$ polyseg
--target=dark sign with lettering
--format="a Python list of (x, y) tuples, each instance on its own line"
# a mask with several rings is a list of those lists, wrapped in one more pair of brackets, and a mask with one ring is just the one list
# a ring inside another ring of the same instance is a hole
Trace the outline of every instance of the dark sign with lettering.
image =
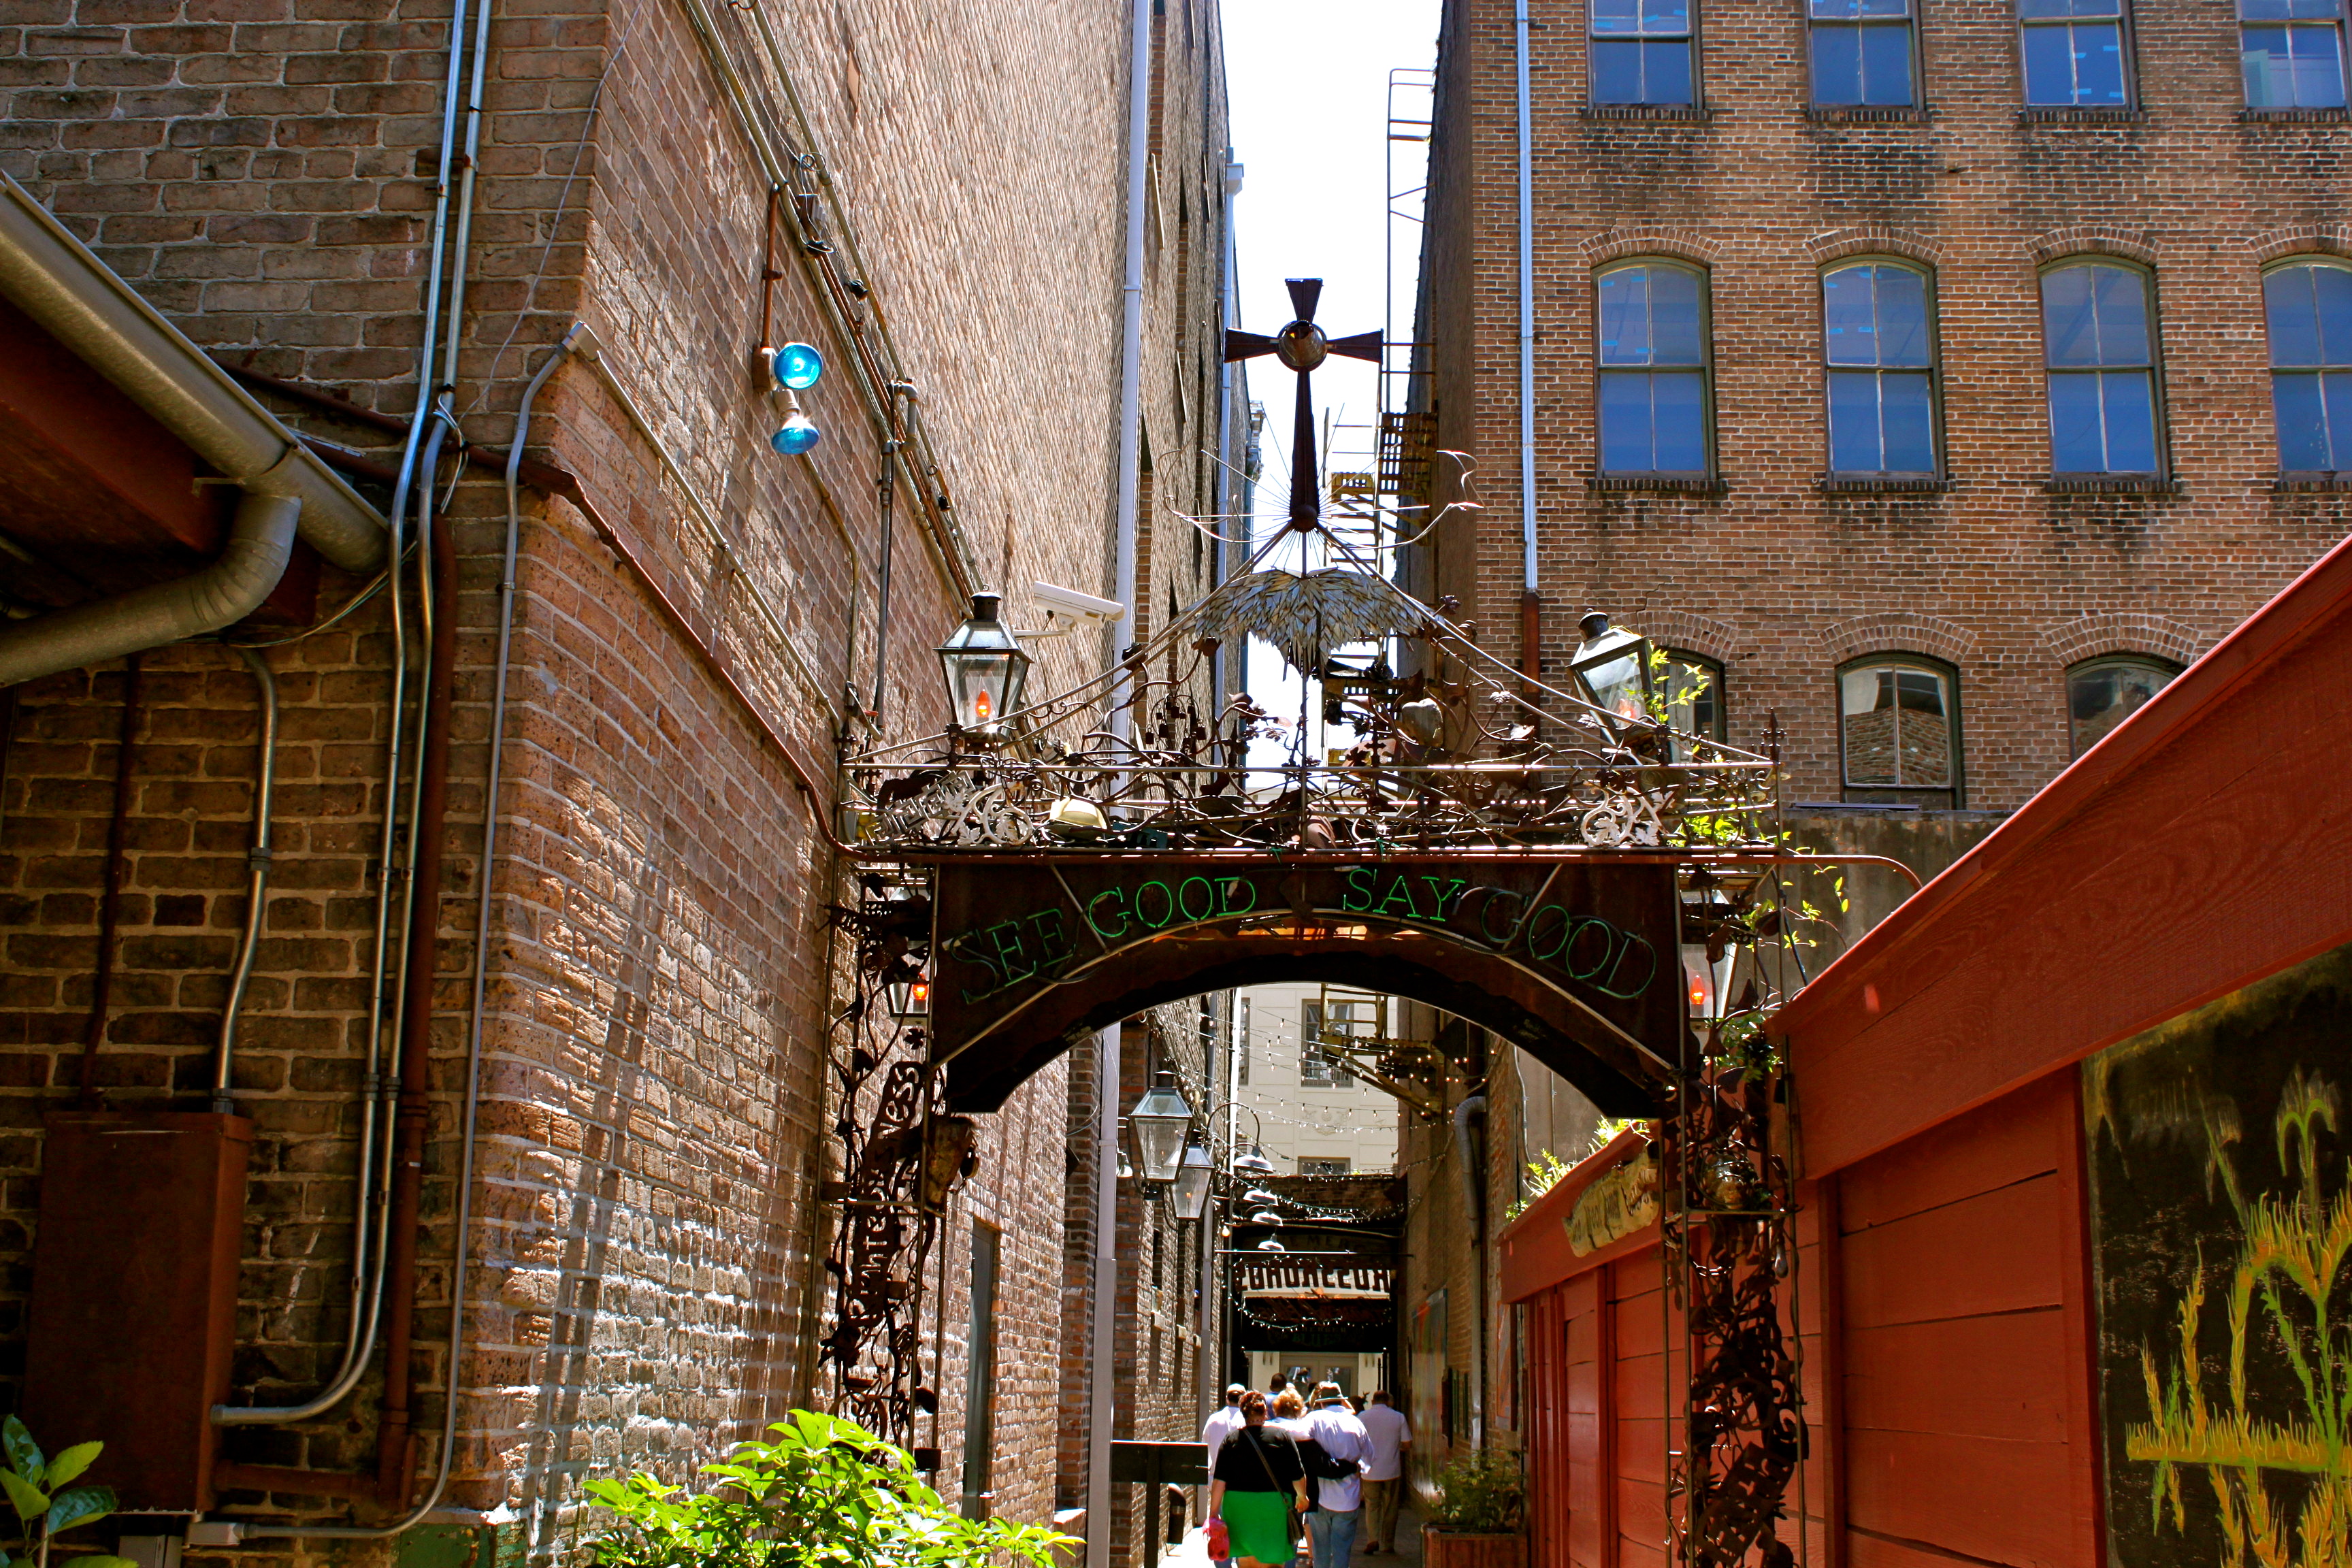
[(950, 1060), (950, 1092), (969, 1108), (986, 1109), (1076, 1037), (1151, 1005), (1231, 985), (1316, 978), (1414, 998), (1493, 1028), (1536, 1052), (1606, 1105), (1646, 1109), (1685, 1029), (1672, 867), (1591, 857), (1468, 860), (1430, 858), (1303, 865), (1108, 856), (944, 863), (939, 867), (931, 1023), (934, 1057)]

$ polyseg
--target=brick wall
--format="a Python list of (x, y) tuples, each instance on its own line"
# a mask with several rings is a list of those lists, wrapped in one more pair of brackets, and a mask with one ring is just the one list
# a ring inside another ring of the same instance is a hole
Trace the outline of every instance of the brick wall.
[[(525, 492), (493, 917), (461, 1439), (452, 1503), (520, 1510), (519, 1541), (553, 1550), (583, 1474), (646, 1464), (675, 1479), (810, 1393), (822, 1310), (829, 965), (823, 907), (846, 889), (764, 721), (805, 762), (828, 758), (845, 684), (870, 680), (876, 627), (877, 436), (792, 237), (780, 224), (774, 336), (818, 342), (834, 369), (806, 402), (827, 438), (809, 460), (769, 450), (777, 412), (751, 392), (768, 184), (683, 6), (503, 1), (497, 6), (457, 409), (473, 441), (507, 441), (522, 380), (576, 313), (591, 321), (648, 433), (587, 365), (567, 364), (540, 396), (531, 447), (579, 477), (584, 506)], [(1128, 8), (872, 3), (778, 5), (805, 132), (743, 13), (719, 8), (718, 44), (752, 84), (754, 119), (816, 155), (853, 224), (866, 310), (897, 346), (976, 580), (1010, 588), (1010, 618), (1035, 626), (1030, 579), (1109, 592)], [(196, 340), (236, 363), (348, 399), (361, 415), (267, 394), (296, 423), (381, 464), (399, 439), (366, 418), (413, 405), (425, 228), (448, 10), (373, 0), (19, 0), (0, 16), (1, 161)], [(235, 1400), (299, 1397), (330, 1369), (343, 1331), (391, 653), (381, 596), (331, 630), (268, 653), (285, 697), (277, 869), (240, 1055), (239, 1105), (259, 1122)], [(200, 1087), (236, 922), (257, 718), (248, 677), (217, 648), (153, 655), (142, 700), (119, 988), (97, 1080), (117, 1104), (152, 1103)], [(67, 1100), (86, 1012), (122, 675), (112, 667), (26, 687), (0, 799), (0, 905), (9, 961), (0, 1043), (6, 1186), (0, 1346), (17, 1347), (41, 1111)], [(1053, 1506), (1067, 1312), (1059, 1143), (1074, 1092), (1058, 1067), (1037, 1077), (983, 1128), (982, 1174), (956, 1198), (934, 1251), (925, 1335), (945, 1404), (916, 1436), (960, 1456), (972, 1222), (1002, 1232), (994, 1491), (999, 1513), (1041, 1520)], [(503, 505), (497, 483), (450, 469), (460, 642), (418, 1351), (422, 1432), (438, 1433), (461, 1082)], [(1211, 9), (1177, 7), (1160, 120), (1173, 255), (1214, 257), (1223, 131)], [(931, 647), (962, 614), (908, 475), (899, 486), (887, 725), (915, 734), (940, 718)], [(1146, 384), (1169, 455), (1212, 426), (1215, 273), (1160, 261)], [(327, 1420), (231, 1438), (243, 1462), (355, 1471), (369, 1465), (381, 1371)], [(231, 1496), (237, 1516), (339, 1519), (345, 1507), (290, 1491)], [(1080, 637), (1044, 646), (1036, 689), (1063, 686), (1107, 651)], [(1160, 551), (1159, 588), (1195, 595), (1186, 545)], [(1157, 476), (1187, 510), (1203, 491), (1163, 457)], [(1210, 376), (1181, 422), (1167, 405), (1196, 374)], [(333, 607), (360, 585), (328, 572), (320, 603)]]
[[(1673, 623), (1727, 665), (1731, 739), (1754, 745), (1778, 710), (1796, 800), (1838, 799), (1833, 668), (1856, 653), (1895, 651), (1945, 657), (1958, 671), (1967, 806), (2011, 808), (2067, 762), (2063, 668), (2094, 652), (2200, 652), (2347, 531), (2342, 495), (2279, 489), (2264, 345), (2261, 268), (2284, 254), (2342, 254), (2345, 125), (2244, 119), (2231, 14), (2187, 0), (2147, 0), (2132, 8), (2141, 109), (2124, 121), (2022, 116), (2012, 13), (2002, 4), (1929, 2), (1920, 9), (1927, 112), (1899, 121), (1806, 116), (1806, 45), (1799, 9), (1724, 5), (1701, 17), (1702, 118), (1605, 118), (1589, 112), (1582, 8), (1538, 4), (1533, 46), (1538, 548), (1545, 668), (1562, 677), (1579, 613), (1596, 605), (1636, 626)], [(1426, 301), (1443, 445), (1475, 453), (1487, 511), (1439, 546), (1435, 590), (1458, 595), (1496, 652), (1516, 656), (1520, 579), (1514, 45), (1508, 0), (1457, 0), (1445, 8)], [(2051, 494), (2036, 268), (2081, 252), (2119, 256), (2153, 270), (2172, 487), (2163, 493)], [(1825, 492), (1819, 268), (1851, 254), (1891, 254), (1930, 268), (1936, 286), (1948, 485), (1923, 495)], [(1710, 283), (1717, 494), (1595, 490), (1593, 268), (1634, 254), (1678, 258), (1703, 268)]]

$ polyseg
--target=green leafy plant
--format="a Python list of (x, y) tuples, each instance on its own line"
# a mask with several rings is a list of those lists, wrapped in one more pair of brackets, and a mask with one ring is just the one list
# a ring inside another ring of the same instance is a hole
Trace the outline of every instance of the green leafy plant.
[(615, 1516), (611, 1526), (586, 1542), (587, 1561), (600, 1568), (978, 1568), (1002, 1560), (1031, 1568), (1053, 1568), (1057, 1550), (1077, 1544), (1076, 1539), (1037, 1525), (961, 1518), (917, 1478), (911, 1456), (851, 1423), (814, 1412), (795, 1411), (769, 1428), (776, 1441), (739, 1443), (724, 1462), (701, 1468), (716, 1483), (697, 1492), (639, 1471), (625, 1479), (591, 1480), (585, 1489), (595, 1505)]
[[(51, 1542), (63, 1531), (103, 1519), (114, 1511), (118, 1499), (110, 1488), (100, 1485), (73, 1485), (102, 1451), (103, 1443), (91, 1440), (72, 1446), (47, 1459), (22, 1421), (13, 1415), (0, 1421), (0, 1456), (6, 1462), (0, 1478), (17, 1521), (16, 1549), (0, 1548), (0, 1568), (25, 1562), (47, 1568)], [(75, 1568), (137, 1568), (129, 1559), (112, 1555), (86, 1554), (74, 1557)]]
[(1432, 1520), (1440, 1529), (1465, 1533), (1511, 1533), (1518, 1529), (1524, 1504), (1525, 1484), (1517, 1455), (1488, 1447), (1472, 1452), (1448, 1465), (1436, 1478), (1437, 1498), (1431, 1506)]
[(1547, 1149), (1540, 1152), (1538, 1160), (1528, 1162), (1526, 1167), (1525, 1188), (1522, 1195), (1506, 1210), (1503, 1217), (1506, 1223), (1516, 1218), (1554, 1186), (1572, 1168)]

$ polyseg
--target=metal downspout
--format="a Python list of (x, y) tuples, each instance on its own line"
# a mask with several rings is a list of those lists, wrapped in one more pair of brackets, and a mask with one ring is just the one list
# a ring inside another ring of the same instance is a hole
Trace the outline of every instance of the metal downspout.
[(1536, 432), (1534, 393), (1535, 319), (1532, 195), (1529, 0), (1517, 0), (1515, 8), (1518, 321), (1518, 405), (1522, 543), (1521, 667), (1528, 679), (1537, 679), (1539, 669), (1539, 611), (1537, 518)]

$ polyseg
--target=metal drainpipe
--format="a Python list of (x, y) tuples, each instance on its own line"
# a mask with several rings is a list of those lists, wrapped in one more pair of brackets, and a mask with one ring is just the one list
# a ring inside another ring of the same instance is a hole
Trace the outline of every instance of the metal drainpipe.
[[(1125, 607), (1124, 619), (1110, 630), (1117, 659), (1125, 659), (1118, 625), (1127, 626), (1129, 639), (1138, 622), (1137, 586), (1145, 212), (1149, 145), (1152, 0), (1134, 0), (1131, 19), (1126, 255), (1123, 302), (1114, 597)], [(1115, 1023), (1098, 1035), (1100, 1083), (1095, 1250), (1089, 1285), (1092, 1316), (1085, 1568), (1109, 1568), (1112, 1512), (1111, 1450), (1115, 1407), (1112, 1372), (1118, 1265), (1116, 1251), (1120, 1026)], [(1125, 742), (1131, 730), (1129, 683), (1122, 678), (1110, 688), (1112, 734)]]
[(1521, 621), (1521, 671), (1532, 681), (1539, 671), (1539, 615), (1537, 516), (1536, 434), (1534, 395), (1535, 322), (1532, 194), (1529, 0), (1516, 0), (1515, 21), (1519, 373), (1518, 383), (1523, 594)]
[(79, 1104), (85, 1110), (99, 1106), (94, 1079), (95, 1059), (105, 1035), (110, 1014), (119, 910), (123, 878), (132, 773), (132, 751), (137, 727), (142, 668), (141, 654), (133, 652), (127, 661), (122, 710), (120, 721), (115, 778), (108, 836), (106, 873), (101, 895), (91, 1006), (79, 1067)]
[(241, 647), (235, 649), (255, 678), (262, 713), (256, 773), (253, 841), (248, 852), (248, 903), (242, 937), (219, 1029), (212, 1107), (216, 1113), (234, 1113), (232, 1089), (234, 1055), (238, 1020), (263, 923), (273, 840), (272, 818), (278, 715), (278, 689), (272, 672), (257, 649)]
[(1475, 1158), (1470, 1121), (1486, 1117), (1488, 1102), (1484, 1088), (1457, 1104), (1452, 1115), (1452, 1126), (1474, 1256), (1474, 1293), (1475, 1304), (1471, 1375), (1472, 1405), (1472, 1447), (1484, 1446), (1483, 1409), (1486, 1327), (1486, 1211), (1483, 1168)]

